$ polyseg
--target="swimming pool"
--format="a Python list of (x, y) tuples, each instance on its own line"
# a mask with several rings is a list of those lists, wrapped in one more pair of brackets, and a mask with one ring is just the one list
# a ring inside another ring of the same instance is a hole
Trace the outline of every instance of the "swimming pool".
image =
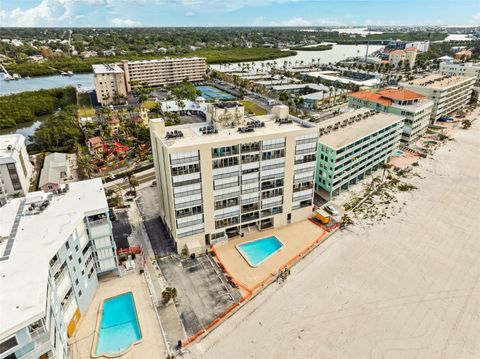
[(274, 236), (270, 236), (265, 238), (254, 240), (237, 245), (237, 249), (241, 254), (250, 266), (254, 267), (258, 266), (275, 253), (279, 251), (283, 247), (283, 243)]
[(98, 335), (95, 356), (99, 356), (104, 355), (110, 357), (121, 355), (132, 346), (141, 341), (142, 337), (139, 325), (132, 291), (112, 298), (106, 299), (103, 303), (100, 326), (98, 329)]
[(222, 100), (226, 100), (235, 99), (235, 97), (215, 87), (211, 86), (195, 86), (197, 87), (195, 88), (201, 92), (201, 96), (207, 101)]
[(403, 155), (405, 153), (403, 151), (399, 150), (397, 150), (394, 154), (394, 155), (399, 157)]

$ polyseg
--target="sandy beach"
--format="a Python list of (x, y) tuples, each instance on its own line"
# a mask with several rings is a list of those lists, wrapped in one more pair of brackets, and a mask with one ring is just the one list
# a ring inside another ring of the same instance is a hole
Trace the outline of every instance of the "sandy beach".
[(454, 141), (449, 141), (436, 152), (432, 158), (422, 159), (409, 181), (417, 190), (396, 193), (398, 203), (406, 203), (402, 210), (377, 225), (366, 225), (360, 221), (347, 229), (336, 233), (293, 268), (292, 274), (284, 284), (274, 283), (201, 341), (188, 347), (190, 358), (383, 358), (387, 359), (430, 358), (480, 358), (480, 121), (476, 121), (469, 130), (457, 130)]

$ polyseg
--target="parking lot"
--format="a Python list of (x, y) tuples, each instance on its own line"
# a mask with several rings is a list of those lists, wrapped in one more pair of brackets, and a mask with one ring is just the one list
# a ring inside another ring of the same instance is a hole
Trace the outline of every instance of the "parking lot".
[(188, 336), (192, 336), (215, 319), (236, 301), (240, 299), (240, 293), (225, 281), (223, 274), (215, 263), (205, 254), (194, 259), (188, 258), (181, 258), (178, 256), (170, 256), (157, 260), (163, 274), (169, 285), (176, 288), (178, 295), (176, 303), (178, 312), (183, 325)]

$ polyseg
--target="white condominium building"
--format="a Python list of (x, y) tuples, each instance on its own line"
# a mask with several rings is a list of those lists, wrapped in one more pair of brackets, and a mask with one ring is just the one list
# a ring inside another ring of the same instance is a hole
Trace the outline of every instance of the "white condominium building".
[(476, 82), (480, 82), (480, 63), (461, 63), (445, 62), (441, 62), (440, 65), (439, 70), (442, 75), (462, 76), (469, 77), (476, 77)]
[(243, 105), (233, 102), (209, 105), (214, 107), (207, 110), (210, 122), (166, 127), (162, 119), (155, 119), (150, 121), (153, 154), (161, 208), (160, 214), (176, 244), (178, 252), (200, 253), (208, 245), (239, 235), (248, 230), (281, 226), (308, 218), (312, 211), (318, 132), (317, 128), (290, 115), (286, 106), (275, 106), (269, 115), (243, 118)]
[(454, 76), (434, 74), (426, 77), (417, 79), (407, 82), (403, 82), (399, 83), (399, 87), (421, 94), (430, 99), (434, 102), (431, 118), (432, 122), (443, 116), (450, 114), (463, 107), (469, 102), (476, 77)]
[(29, 159), (25, 144), (25, 136), (18, 134), (0, 136), (0, 206), (5, 203), (8, 196), (13, 195), (17, 193), (24, 194), (28, 192), (33, 169)]
[(316, 190), (323, 197), (330, 199), (335, 195), (361, 180), (381, 163), (386, 161), (399, 147), (404, 118), (396, 115), (383, 113), (363, 108), (334, 117), (319, 124), (320, 132), (317, 160)]
[(36, 192), (28, 193), (26, 197), (11, 200), (0, 209), (0, 359), (23, 358), (68, 358), (67, 338), (72, 335), (80, 318), (84, 314), (94, 295), (97, 287), (97, 276), (117, 270), (116, 248), (112, 236), (111, 224), (108, 215), (108, 207), (101, 179), (96, 179), (63, 185), (53, 193)]
[(94, 82), (97, 100), (102, 106), (125, 103), (127, 98), (127, 87), (126, 87), (124, 71), (117, 64), (100, 64), (96, 65), (92, 65), (94, 76)]
[(185, 80), (193, 82), (203, 81), (206, 70), (206, 63), (205, 58), (193, 57), (189, 58), (171, 58), (155, 60), (131, 61), (123, 61), (121, 65), (125, 74), (125, 78), (127, 87), (127, 91), (131, 91), (135, 86), (136, 83), (141, 84), (146, 83), (150, 86), (163, 86), (178, 83)]
[(405, 89), (387, 88), (374, 93), (369, 91), (361, 91), (349, 94), (348, 99), (349, 106), (356, 109), (365, 107), (382, 112), (390, 113), (405, 117), (403, 132), (401, 138), (402, 144), (407, 146), (412, 145), (424, 134), (430, 122), (431, 113), (433, 108), (433, 101), (428, 99), (424, 96), (414, 92)]

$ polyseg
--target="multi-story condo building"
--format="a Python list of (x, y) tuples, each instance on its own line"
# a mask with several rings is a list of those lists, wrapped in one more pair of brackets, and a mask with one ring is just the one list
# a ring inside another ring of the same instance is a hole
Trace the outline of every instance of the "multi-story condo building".
[(127, 98), (127, 89), (124, 71), (117, 64), (98, 64), (92, 65), (94, 76), (94, 81), (97, 100), (102, 106), (125, 103)]
[(463, 63), (445, 62), (441, 62), (439, 68), (439, 70), (442, 75), (460, 76), (471, 77), (476, 77), (476, 82), (480, 82), (480, 64), (476, 63)]
[(390, 52), (389, 55), (389, 64), (396, 67), (402, 63), (408, 64), (409, 68), (413, 68), (415, 64), (417, 53), (417, 49), (412, 47), (408, 48), (404, 49), (406, 50), (395, 50)]
[(18, 134), (0, 136), (0, 205), (5, 204), (7, 196), (16, 194), (17, 193), (24, 194), (28, 192), (33, 169), (28, 157), (25, 144), (25, 136)]
[(435, 74), (407, 82), (398, 83), (400, 87), (421, 94), (430, 99), (434, 102), (431, 118), (432, 122), (443, 116), (450, 114), (466, 105), (469, 102), (476, 77), (454, 76)]
[(11, 200), (0, 209), (0, 355), (0, 359), (23, 358), (68, 358), (67, 338), (72, 335), (79, 320), (85, 312), (95, 293), (99, 275), (117, 270), (116, 248), (112, 236), (111, 224), (108, 215), (108, 207), (101, 179), (96, 179), (63, 185), (53, 193), (37, 192), (28, 193), (26, 197)]
[(160, 215), (174, 240), (179, 252), (200, 253), (206, 245), (226, 240), (254, 228), (262, 229), (280, 226), (305, 219), (312, 213), (318, 130), (312, 123), (302, 121), (290, 115), (286, 106), (274, 106), (270, 115), (244, 118), (242, 104), (232, 103), (211, 104), (207, 111), (209, 122), (169, 127), (165, 128), (163, 119), (153, 119), (150, 123), (153, 155), (160, 198)]
[(387, 88), (374, 93), (369, 91), (361, 91), (349, 94), (348, 99), (349, 106), (356, 109), (365, 107), (382, 112), (390, 113), (405, 117), (404, 126), (401, 140), (402, 144), (406, 146), (413, 145), (425, 132), (429, 124), (434, 101), (428, 99), (424, 96), (408, 90), (403, 89)]
[(155, 60), (131, 61), (122, 61), (121, 65), (125, 74), (125, 78), (127, 91), (131, 91), (136, 85), (146, 83), (150, 86), (163, 86), (178, 83), (185, 80), (193, 82), (203, 81), (206, 70), (206, 63), (205, 58), (193, 57), (188, 58), (171, 58)]
[(331, 199), (335, 193), (339, 193), (344, 189), (348, 189), (350, 185), (362, 179), (382, 162), (386, 161), (399, 146), (403, 127), (404, 118), (393, 114), (379, 113), (377, 111), (363, 108), (334, 117), (319, 124), (320, 128), (317, 162), (316, 191), (322, 196)]

